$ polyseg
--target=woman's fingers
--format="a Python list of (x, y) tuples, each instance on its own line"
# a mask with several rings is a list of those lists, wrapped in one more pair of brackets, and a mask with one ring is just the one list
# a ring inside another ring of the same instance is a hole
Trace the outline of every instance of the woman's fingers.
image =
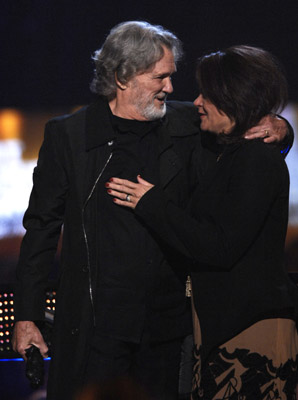
[(147, 191), (151, 189), (154, 185), (148, 182), (143, 179), (138, 175), (137, 179), (139, 183), (136, 183), (128, 180), (117, 178), (111, 178), (105, 185), (107, 189), (107, 193), (111, 196), (113, 196), (113, 200), (116, 204), (132, 208), (135, 208), (138, 202)]
[(132, 182), (116, 178), (111, 178), (111, 179), (108, 183), (107, 181), (105, 185), (108, 189), (112, 189), (117, 191), (120, 192), (128, 194), (132, 194), (136, 187), (136, 184)]
[(109, 195), (113, 197), (113, 200), (116, 204), (131, 208), (135, 208), (136, 204), (137, 204), (138, 200), (136, 197), (131, 194), (128, 194), (114, 190), (110, 189), (108, 189), (107, 192)]
[[(113, 191), (113, 195), (115, 195), (121, 199), (125, 200), (127, 195), (133, 196), (139, 198), (143, 195), (146, 190), (142, 189), (144, 185), (137, 183), (132, 182), (130, 181), (117, 178), (111, 178), (111, 180), (105, 184), (106, 188)], [(110, 191), (109, 194), (111, 194)]]
[(137, 202), (129, 201), (129, 202), (126, 200), (120, 200), (119, 198), (115, 197), (114, 196), (113, 200), (115, 204), (123, 206), (134, 209), (136, 206)]
[(117, 178), (116, 177), (112, 177), (109, 181), (110, 183), (122, 186), (125, 188), (129, 188), (134, 189), (136, 186), (138, 184), (129, 180)]
[(110, 196), (112, 196), (116, 197), (121, 200), (126, 201), (131, 201), (133, 194), (130, 194), (119, 191), (118, 190), (108, 189), (107, 192)]
[(154, 185), (144, 179), (139, 175), (137, 177), (138, 182), (143, 185), (148, 187), (152, 188)]

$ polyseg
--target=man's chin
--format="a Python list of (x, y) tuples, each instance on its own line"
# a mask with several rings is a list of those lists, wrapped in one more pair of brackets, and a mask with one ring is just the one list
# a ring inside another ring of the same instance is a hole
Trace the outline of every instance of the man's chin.
[(163, 103), (158, 107), (154, 105), (154, 106), (147, 107), (144, 111), (143, 115), (146, 119), (151, 121), (156, 120), (163, 118), (166, 113), (166, 103)]

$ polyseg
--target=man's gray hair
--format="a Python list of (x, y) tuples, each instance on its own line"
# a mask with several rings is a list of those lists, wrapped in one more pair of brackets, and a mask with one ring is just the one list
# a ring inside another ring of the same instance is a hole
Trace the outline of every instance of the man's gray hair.
[(101, 49), (97, 50), (94, 54), (93, 59), (95, 63), (94, 77), (90, 87), (93, 93), (106, 96), (111, 101), (116, 95), (116, 76), (120, 83), (125, 84), (133, 77), (148, 70), (158, 61), (163, 57), (164, 53), (163, 46), (172, 51), (176, 63), (182, 56), (182, 46), (180, 41), (174, 34), (160, 26), (154, 25), (141, 21), (128, 21), (115, 26), (107, 37)]

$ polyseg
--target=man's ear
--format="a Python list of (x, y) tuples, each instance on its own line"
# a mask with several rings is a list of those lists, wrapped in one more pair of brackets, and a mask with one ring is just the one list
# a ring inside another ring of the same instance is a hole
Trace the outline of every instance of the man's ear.
[(117, 86), (120, 90), (124, 90), (127, 89), (127, 84), (120, 82), (119, 78), (118, 80), (117, 72), (115, 72), (115, 81)]

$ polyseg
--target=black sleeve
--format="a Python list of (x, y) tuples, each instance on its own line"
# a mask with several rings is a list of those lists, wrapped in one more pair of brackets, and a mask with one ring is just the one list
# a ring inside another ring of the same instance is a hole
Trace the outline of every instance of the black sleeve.
[(40, 320), (44, 319), (45, 290), (49, 273), (52, 267), (63, 222), (65, 201), (66, 196), (68, 189), (68, 180), (64, 169), (61, 163), (61, 145), (56, 122), (49, 122), (46, 126), (44, 140), (39, 155), (38, 162), (33, 174), (33, 187), (30, 198), (28, 208), (24, 216), (23, 223), (26, 232), (21, 245), (19, 261), (17, 267), (17, 276), (15, 302), (15, 320)]
[[(265, 144), (261, 146), (243, 146), (250, 151), (239, 152), (232, 165), (232, 173), (229, 179), (229, 188), (221, 199), (216, 214), (190, 216), (187, 212), (175, 206), (159, 187), (155, 187), (146, 193), (139, 202), (135, 210), (136, 214), (165, 241), (182, 254), (196, 262), (204, 263), (228, 269), (244, 254), (257, 235), (268, 215), (270, 208), (282, 189), (287, 194), (288, 182), (288, 173), (284, 162), (276, 150), (264, 152)], [(194, 195), (193, 204), (198, 204), (203, 199)]]
[(285, 158), (289, 152), (293, 144), (294, 140), (294, 131), (292, 127), (288, 121), (283, 117), (279, 115), (277, 116), (282, 119), (286, 122), (288, 130), (286, 135), (282, 142), (279, 143), (279, 146), (281, 153), (284, 157)]

